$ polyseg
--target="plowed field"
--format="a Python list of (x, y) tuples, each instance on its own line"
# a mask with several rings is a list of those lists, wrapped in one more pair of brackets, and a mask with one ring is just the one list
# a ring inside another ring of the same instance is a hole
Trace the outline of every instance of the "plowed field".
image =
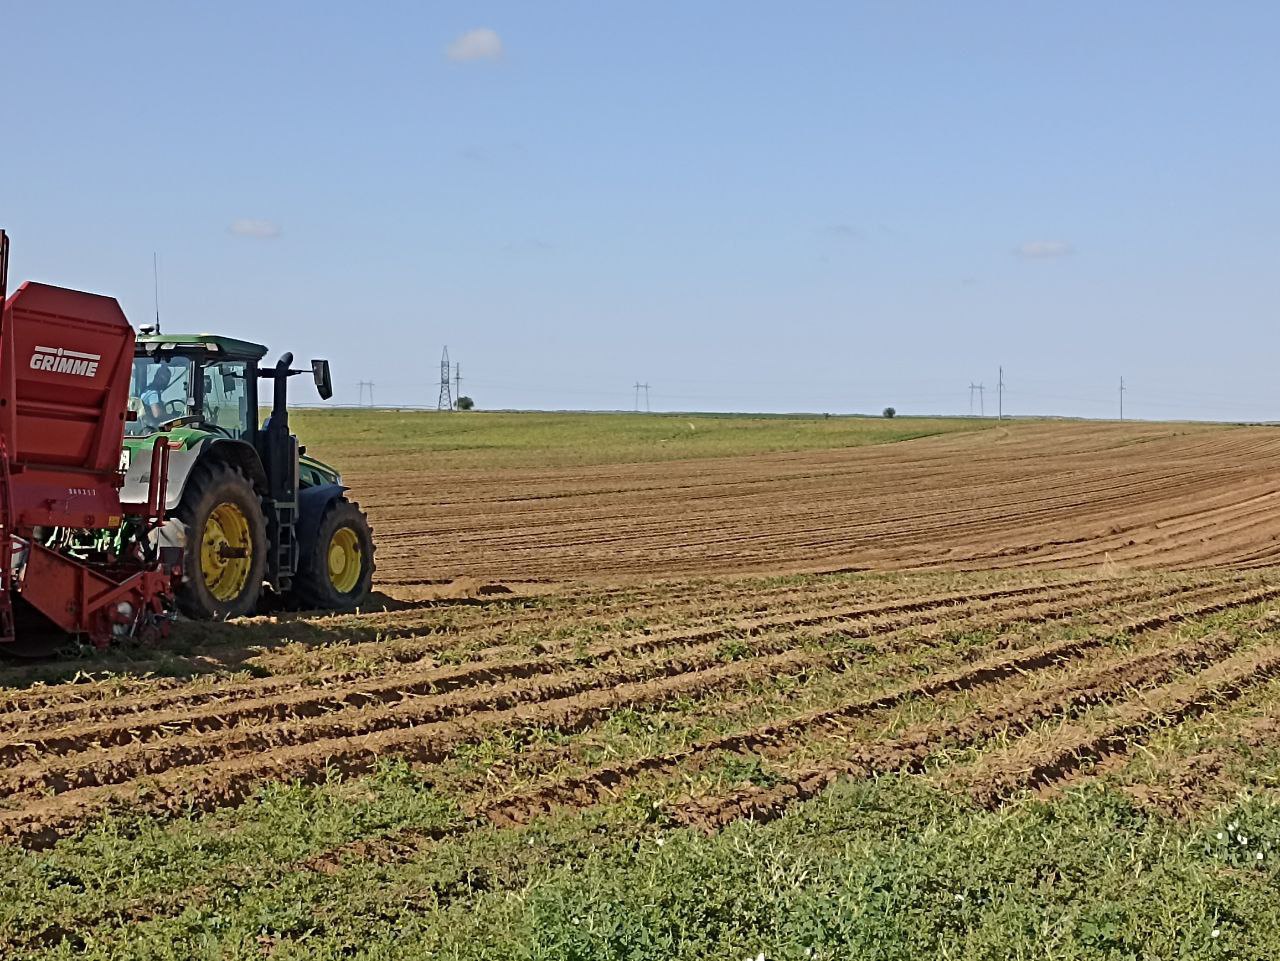
[(1274, 569), (1280, 435), (1263, 428), (1018, 424), (877, 446), (550, 468), (452, 466), (437, 477), (366, 450), (340, 463), (378, 528), (381, 593), (374, 610), (341, 616), (290, 614), (220, 625), (183, 625), (171, 650), (125, 650), (0, 668), (1, 957), (773, 957), (1268, 956), (1280, 925), (1280, 751), (1280, 583)]
[(461, 466), (433, 473), (429, 460), (353, 451), (347, 473), (379, 527), (383, 583), (408, 586), (465, 576), (504, 580), (541, 581), (734, 573), (818, 572), (839, 569), (979, 569), (1077, 566), (1111, 562), (1129, 568), (1267, 565), (1280, 553), (1280, 430), (1269, 428), (1207, 428), (1202, 426), (1008, 422), (1005, 426), (951, 433), (895, 444), (636, 463), (479, 470)]

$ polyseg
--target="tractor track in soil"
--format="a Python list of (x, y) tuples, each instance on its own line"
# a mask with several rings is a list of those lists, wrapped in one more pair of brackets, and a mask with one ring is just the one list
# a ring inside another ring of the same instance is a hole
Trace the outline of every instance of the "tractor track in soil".
[[(788, 651), (751, 660), (737, 661), (696, 671), (566, 694), (557, 690), (552, 700), (533, 698), (510, 707), (498, 707), (491, 691), (478, 694), (468, 713), (443, 721), (427, 721), (440, 706), (413, 701), (359, 712), (360, 717), (319, 717), (307, 723), (287, 723), (265, 730), (233, 731), (235, 756), (229, 756), (227, 742), (181, 737), (134, 749), (129, 757), (90, 758), (85, 764), (56, 770), (17, 767), (7, 773), (8, 786), (40, 797), (19, 797), (25, 806), (0, 814), (0, 832), (31, 846), (41, 846), (63, 836), (113, 802), (125, 802), (164, 814), (189, 808), (204, 810), (242, 802), (264, 780), (313, 780), (335, 770), (350, 774), (368, 771), (380, 756), (392, 755), (421, 763), (438, 762), (459, 746), (507, 728), (536, 725), (572, 732), (596, 722), (620, 705), (656, 704), (677, 696), (695, 696), (787, 671), (814, 667), (814, 660), (831, 656), (810, 651)], [(1148, 621), (1154, 624), (1276, 596), (1277, 591), (1255, 590), (1202, 605), (1187, 612), (1153, 615)], [(49, 798), (42, 793), (50, 788), (62, 791)], [(487, 697), (491, 700), (485, 709), (477, 707)], [(140, 797), (139, 784), (145, 788), (145, 800)]]

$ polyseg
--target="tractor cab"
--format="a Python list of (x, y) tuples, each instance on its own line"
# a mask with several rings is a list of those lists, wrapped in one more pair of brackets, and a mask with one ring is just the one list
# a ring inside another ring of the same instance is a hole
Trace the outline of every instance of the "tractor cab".
[(158, 338), (143, 336), (136, 345), (130, 388), (130, 407), (135, 416), (125, 431), (130, 436), (143, 436), (180, 427), (194, 427), (252, 443), (256, 432), (257, 394), (257, 365), (266, 353), (266, 347), (228, 338), (207, 336)]
[[(287, 432), (287, 404), (283, 391), (264, 392), (273, 409), (259, 425), (260, 404), (259, 381), (283, 379), (304, 372), (290, 369), (292, 354), (284, 364), (259, 368), (268, 350), (265, 346), (225, 336), (202, 334), (159, 335), (144, 327), (136, 342), (130, 387), (130, 420), (126, 426), (126, 446), (131, 438), (147, 438), (162, 432), (170, 436), (170, 443), (183, 447), (209, 439), (233, 439), (254, 447), (262, 461), (289, 461), (289, 451), (272, 453), (269, 433), (273, 420)], [(303, 456), (299, 465), (299, 487), (336, 480), (336, 474), (320, 462)], [(311, 372), (321, 399), (327, 399), (333, 394), (328, 360), (312, 361)], [(279, 429), (273, 438), (288, 445)]]
[[(252, 443), (257, 439), (258, 380), (276, 377), (275, 368), (259, 370), (259, 364), (267, 352), (267, 347), (233, 338), (210, 335), (158, 335), (144, 332), (137, 340), (132, 374), (130, 406), (135, 416), (126, 429), (127, 436), (141, 436), (183, 428), (194, 428)], [(312, 370), (319, 393), (326, 398), (331, 392), (328, 361), (314, 361)]]

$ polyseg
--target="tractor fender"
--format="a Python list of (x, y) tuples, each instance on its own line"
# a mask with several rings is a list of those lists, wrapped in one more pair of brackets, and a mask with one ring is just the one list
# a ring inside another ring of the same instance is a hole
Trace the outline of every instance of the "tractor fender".
[[(188, 478), (196, 465), (208, 459), (220, 460), (240, 470), (250, 481), (260, 496), (267, 495), (267, 481), (260, 457), (253, 445), (240, 440), (228, 438), (206, 438), (190, 448), (170, 451), (166, 496), (166, 512), (172, 512), (180, 504)], [(134, 457), (126, 471), (120, 497), (123, 503), (146, 504), (150, 481), (150, 454), (149, 449)]]
[(298, 510), (296, 528), (296, 540), (299, 550), (299, 559), (311, 555), (320, 523), (328, 506), (334, 501), (342, 497), (348, 488), (338, 483), (329, 483), (303, 488), (298, 491)]

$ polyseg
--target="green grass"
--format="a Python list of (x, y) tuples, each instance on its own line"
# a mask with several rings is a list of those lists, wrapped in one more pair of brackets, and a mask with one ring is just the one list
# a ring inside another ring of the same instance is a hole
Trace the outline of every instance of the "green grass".
[[(558, 816), (524, 829), (477, 832), (429, 844), (406, 862), (347, 861), (336, 873), (279, 870), (312, 840), (333, 841), (400, 807), (430, 825), (449, 817), (407, 771), (390, 769), (364, 794), (347, 786), (344, 805), (322, 799), (339, 788), (272, 790), (263, 803), (270, 816), (246, 828), (245, 844), (218, 837), (211, 823), (183, 822), (136, 837), (110, 823), (53, 857), (6, 858), (5, 934), (27, 924), (69, 935), (62, 943), (6, 957), (119, 958), (247, 958), (656, 959), (685, 959), (934, 958), (1273, 958), (1280, 949), (1280, 850), (1280, 804), (1265, 796), (1248, 796), (1192, 825), (1139, 809), (1122, 794), (1092, 785), (1050, 803), (1030, 802), (992, 813), (910, 778), (844, 783), (771, 824), (737, 823), (716, 836), (663, 828), (647, 817), (640, 798), (582, 816)], [(310, 824), (284, 845), (269, 829), (291, 818)], [(100, 908), (99, 925), (77, 930), (75, 915)], [(233, 851), (254, 860), (227, 875), (225, 857)], [(230, 817), (214, 818), (225, 832)]]
[(785, 451), (844, 448), (895, 442), (944, 433), (991, 429), (991, 421), (963, 418), (893, 418), (677, 414), (509, 413), (474, 412), (445, 414), (421, 411), (304, 409), (291, 413), (291, 424), (301, 440), (317, 456), (343, 469), (409, 468), (419, 463), (426, 469), (595, 465), (632, 463)]

